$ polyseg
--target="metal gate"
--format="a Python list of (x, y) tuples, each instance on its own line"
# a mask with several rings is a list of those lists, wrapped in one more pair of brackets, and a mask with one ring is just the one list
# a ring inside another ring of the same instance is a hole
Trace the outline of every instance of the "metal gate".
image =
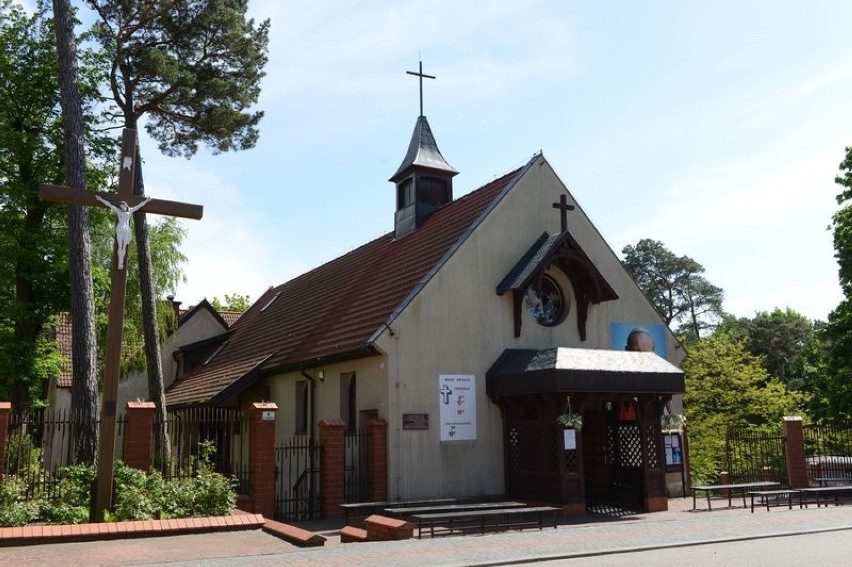
[(809, 480), (815, 484), (824, 484), (847, 483), (852, 480), (852, 425), (846, 424), (813, 424), (804, 426), (804, 435), (805, 455)]
[(726, 436), (726, 448), (725, 465), (734, 483), (755, 482), (770, 480), (777, 481), (786, 487), (788, 480), (787, 476), (784, 437), (780, 432), (775, 433), (753, 428), (730, 428)]
[(321, 519), (321, 481), (320, 477), (321, 447), (317, 441), (305, 436), (294, 436), (290, 441), (277, 445), (275, 456), (275, 519), (281, 521), (298, 521)]
[(367, 501), (367, 469), (368, 430), (351, 430), (345, 432), (344, 455), (345, 478), (344, 485), (344, 503), (353, 503)]

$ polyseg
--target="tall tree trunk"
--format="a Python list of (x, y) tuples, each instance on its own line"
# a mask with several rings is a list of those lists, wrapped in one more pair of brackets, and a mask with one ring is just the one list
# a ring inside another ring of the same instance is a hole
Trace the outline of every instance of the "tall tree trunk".
[[(97, 420), (98, 406), (96, 364), (97, 349), (95, 329), (88, 208), (81, 206), (68, 206), (69, 254), (69, 273), (71, 294), (72, 348), (73, 375), (72, 404), (77, 420), (77, 458), (80, 463), (95, 464), (97, 449)], [(78, 82), (77, 59), (73, 14), (69, 0), (53, 0), (54, 22), (59, 65), (61, 104), (64, 129), (64, 162), (66, 185), (78, 188), (86, 188), (86, 164), (83, 131), (82, 108)]]
[[(166, 437), (166, 411), (159, 331), (156, 307), (156, 299), (152, 273), (152, 268), (147, 226), (146, 213), (137, 210), (134, 214), (134, 230), (136, 242), (143, 316), (144, 345), (147, 367), (149, 398), (155, 405), (155, 429), (154, 436), (155, 454), (166, 463), (171, 459), (170, 445)], [(134, 194), (141, 196), (145, 195), (141, 151), (137, 143), (135, 160), (136, 164), (134, 187)]]

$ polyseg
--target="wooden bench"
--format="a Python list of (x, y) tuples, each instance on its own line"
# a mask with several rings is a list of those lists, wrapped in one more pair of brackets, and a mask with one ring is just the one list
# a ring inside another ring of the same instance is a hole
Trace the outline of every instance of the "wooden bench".
[(416, 514), (448, 513), (453, 512), (470, 511), (494, 509), (505, 509), (527, 507), (527, 503), (510, 501), (508, 502), (491, 502), (481, 503), (451, 504), (432, 506), (425, 506), (403, 507), (386, 508), (385, 512), (394, 516), (412, 516)]
[(543, 529), (545, 515), (550, 515), (553, 519), (553, 527), (556, 528), (556, 512), (560, 509), (548, 506), (474, 510), (421, 514), (415, 514), (410, 517), (417, 522), (418, 530), (418, 539), (422, 538), (424, 526), (429, 528), (430, 537), (435, 537), (435, 527), (442, 527), (447, 528), (443, 535), (450, 535), (457, 532), (462, 533), (469, 530), (477, 529), (483, 535), (488, 527), (492, 527), (496, 529), (505, 528), (523, 529), (525, 527), (537, 527)]
[[(820, 508), (822, 495), (828, 495), (833, 494), (835, 505), (839, 504), (839, 499), (842, 494), (852, 494), (852, 485), (845, 485), (841, 486), (826, 486), (803, 488), (799, 490), (803, 498), (809, 494), (815, 494), (817, 504)], [(826, 500), (826, 506), (830, 505)]]
[(818, 477), (813, 480), (816, 481), (820, 487), (825, 486), (837, 486), (839, 482), (842, 486), (848, 485), (852, 482), (852, 478), (844, 477)]
[(731, 507), (732, 497), (736, 494), (741, 495), (743, 499), (743, 507), (747, 507), (746, 500), (748, 489), (772, 489), (780, 486), (780, 482), (770, 481), (759, 481), (761, 482), (737, 483), (693, 486), (691, 487), (693, 498), (693, 510), (696, 510), (696, 501), (697, 493), (702, 491), (705, 492), (708, 506), (707, 510), (712, 510), (711, 499), (711, 492), (716, 491), (728, 491), (728, 507)]
[(770, 508), (771, 499), (775, 497), (777, 503), (777, 498), (781, 496), (786, 496), (787, 499), (788, 509), (792, 509), (792, 499), (794, 494), (799, 496), (799, 505), (802, 509), (802, 496), (800, 491), (796, 489), (780, 489), (782, 490), (759, 491), (751, 491), (747, 493), (751, 498), (751, 513), (754, 513), (755, 497), (759, 498), (761, 506), (765, 505), (768, 512)]
[(339, 504), (344, 512), (346, 524), (350, 524), (350, 519), (363, 519), (386, 508), (390, 508), (412, 506), (420, 506), (450, 504), (454, 504), (459, 501), (454, 498), (441, 498), (437, 499), (415, 500), (394, 502), (388, 501), (366, 502)]

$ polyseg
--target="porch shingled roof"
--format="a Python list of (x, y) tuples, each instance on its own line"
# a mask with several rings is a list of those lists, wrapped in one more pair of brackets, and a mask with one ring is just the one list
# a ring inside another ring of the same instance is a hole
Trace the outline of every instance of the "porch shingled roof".
[(675, 394), (685, 392), (683, 371), (653, 352), (638, 352), (560, 347), (542, 350), (506, 349), (486, 374), (486, 390), (489, 396), (495, 397), (538, 393), (571, 392), (603, 392), (639, 394), (644, 393)]

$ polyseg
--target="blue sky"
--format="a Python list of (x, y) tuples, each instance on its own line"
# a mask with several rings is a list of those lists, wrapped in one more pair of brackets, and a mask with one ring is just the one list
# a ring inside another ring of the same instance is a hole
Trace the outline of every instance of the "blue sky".
[(265, 0), (249, 2), (252, 16), (272, 20), (269, 61), (259, 106), (265, 113), (258, 146), (250, 151), (214, 156), (203, 150), (191, 160), (162, 157), (151, 140), (141, 137), (148, 195), (204, 204), (205, 219), (185, 222), (186, 282), (176, 292), (185, 305), (228, 293), (248, 294), (254, 300), (264, 291), (392, 229), (395, 191), (387, 180), (402, 160), (418, 113), (418, 80), (405, 74), (423, 60), (425, 72), (438, 78), (424, 83), (426, 113), (445, 158), (461, 173), (455, 179), (456, 196), (467, 193), (542, 151), (614, 250), (649, 237), (704, 264), (708, 280), (725, 289), (725, 309), (739, 316), (786, 306), (822, 320), (841, 298), (828, 225), (836, 208), (834, 179), (846, 145), (852, 145), (852, 43), (849, 39), (851, 2), (582, 2), (526, 0), (370, 2)]

